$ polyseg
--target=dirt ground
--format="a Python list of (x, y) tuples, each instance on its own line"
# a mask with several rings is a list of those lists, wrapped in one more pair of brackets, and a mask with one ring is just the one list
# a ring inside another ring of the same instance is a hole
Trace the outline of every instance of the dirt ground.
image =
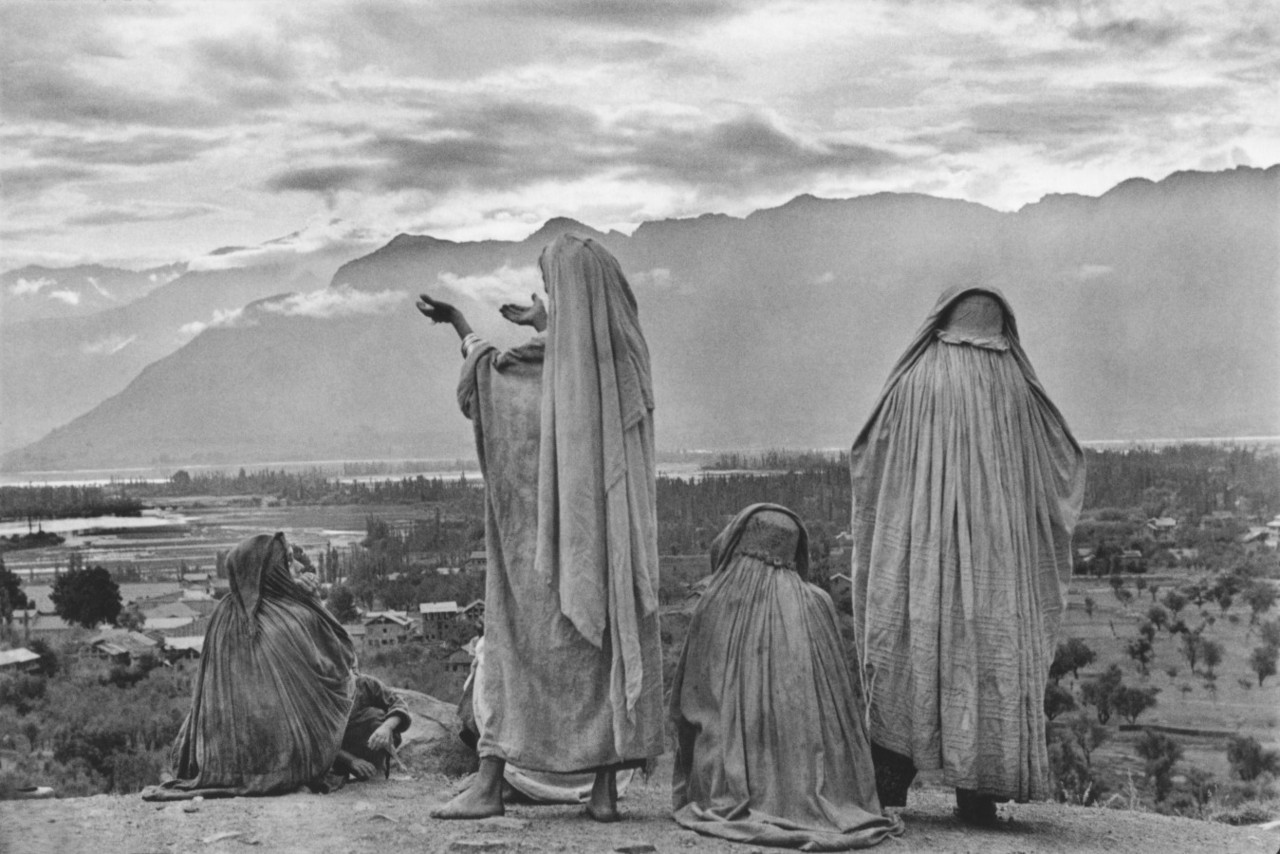
[[(501, 820), (443, 822), (427, 814), (450, 793), (450, 780), (437, 774), (397, 775), (388, 781), (348, 785), (336, 793), (204, 801), (191, 813), (185, 803), (148, 803), (135, 796), (96, 796), (83, 799), (0, 802), (0, 852), (135, 854), (162, 852), (345, 854), (384, 854), (389, 851), (440, 852), (663, 852), (702, 851), (753, 854), (761, 849), (700, 836), (677, 825), (669, 818), (670, 758), (666, 758), (647, 782), (636, 779), (621, 802), (626, 819), (610, 826), (593, 823), (575, 806), (511, 806)], [(1001, 806), (1002, 828), (973, 830), (953, 820), (951, 793), (936, 789), (917, 789), (901, 814), (907, 829), (904, 837), (884, 842), (878, 850), (900, 854), (926, 852), (970, 852), (986, 854), (1025, 852), (1127, 852), (1131, 854), (1172, 854), (1176, 852), (1237, 852), (1241, 854), (1278, 854), (1280, 830), (1231, 826), (1143, 813), (1042, 804)]]

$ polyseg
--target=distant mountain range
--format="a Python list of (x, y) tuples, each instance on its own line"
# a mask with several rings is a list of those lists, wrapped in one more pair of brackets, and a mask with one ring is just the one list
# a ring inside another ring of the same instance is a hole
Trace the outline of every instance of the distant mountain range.
[(743, 218), (715, 215), (642, 224), (630, 237), (557, 218), (523, 241), (459, 243), (406, 234), (337, 268), (328, 283), (286, 266), (185, 273), (126, 305), (83, 316), (4, 321), (0, 358), (6, 471), (196, 462), (449, 457), (471, 453), (471, 433), (453, 401), (460, 357), (451, 330), (431, 327), (412, 306), (421, 290), (456, 298), (480, 331), (506, 346), (525, 336), (499, 319), (495, 307), (534, 288), (537, 253), (558, 233), (592, 234), (617, 255), (634, 286), (654, 361), (660, 449), (847, 446), (865, 419), (890, 367), (943, 288), (961, 282), (1002, 288), (1018, 315), (1023, 342), (1047, 389), (1081, 439), (1280, 435), (1280, 166), (1213, 173), (1180, 172), (1158, 182), (1130, 179), (1099, 197), (1051, 195), (1014, 213), (924, 195), (884, 194), (834, 201), (805, 196)]

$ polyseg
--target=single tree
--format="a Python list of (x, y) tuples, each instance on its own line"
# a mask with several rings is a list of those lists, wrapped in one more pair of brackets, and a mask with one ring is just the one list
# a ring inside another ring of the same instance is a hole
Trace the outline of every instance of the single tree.
[(1113, 709), (1111, 698), (1116, 689), (1122, 684), (1123, 675), (1118, 665), (1112, 664), (1102, 675), (1084, 685), (1082, 689), (1082, 698), (1084, 702), (1095, 707), (1096, 712), (1099, 723), (1106, 725), (1111, 717)]
[(55, 612), (67, 622), (91, 628), (101, 623), (114, 623), (122, 608), (119, 588), (106, 569), (99, 565), (89, 569), (72, 570), (58, 577), (54, 584), (50, 597), (54, 604)]
[(32, 604), (21, 587), (21, 580), (18, 575), (6, 568), (2, 557), (0, 557), (0, 622), (7, 624), (11, 623), (14, 610), (24, 610)]
[(1157, 704), (1156, 697), (1160, 689), (1154, 687), (1138, 688), (1121, 685), (1112, 694), (1111, 703), (1116, 713), (1127, 719), (1130, 724), (1135, 724), (1138, 717), (1143, 713)]
[(1163, 629), (1167, 627), (1169, 623), (1169, 613), (1165, 608), (1157, 604), (1153, 604), (1147, 611), (1145, 620), (1157, 629)]
[(347, 624), (353, 623), (359, 618), (354, 595), (350, 589), (344, 585), (335, 585), (330, 590), (326, 603), (326, 607), (340, 623)]
[(1276, 647), (1280, 648), (1280, 619), (1274, 619), (1260, 625), (1260, 635), (1263, 645)]
[(1145, 760), (1144, 767), (1146, 775), (1154, 784), (1156, 802), (1161, 802), (1166, 798), (1172, 787), (1173, 768), (1183, 755), (1182, 747), (1173, 739), (1167, 735), (1147, 729), (1135, 745), (1135, 749), (1139, 756)]
[[(1154, 648), (1150, 639), (1146, 633), (1141, 633), (1138, 637), (1129, 640), (1126, 647), (1127, 654), (1137, 665), (1143, 676), (1147, 675), (1149, 671), (1149, 665), (1154, 656)], [(1150, 627), (1149, 622), (1144, 625)]]
[(1250, 658), (1250, 666), (1257, 676), (1258, 687), (1262, 687), (1266, 677), (1275, 675), (1277, 671), (1277, 661), (1280, 656), (1280, 651), (1275, 646), (1263, 645), (1254, 649)]
[(1086, 667), (1096, 659), (1096, 654), (1083, 640), (1073, 637), (1064, 642), (1058, 644), (1049, 673), (1050, 679), (1056, 683), (1063, 676), (1070, 671), (1078, 680), (1080, 667)]
[(1255, 780), (1264, 773), (1280, 774), (1280, 753), (1275, 750), (1265, 750), (1257, 740), (1248, 736), (1232, 736), (1228, 744), (1227, 758), (1233, 771), (1241, 780), (1248, 781)]
[(1188, 630), (1183, 632), (1182, 641), (1182, 652), (1188, 663), (1191, 670), (1194, 671), (1201, 654), (1203, 640), (1199, 630), (1193, 631)]
[(1085, 596), (1083, 603), (1084, 608), (1088, 617), (1091, 619), (1097, 604), (1091, 596)]
[(1048, 682), (1046, 686), (1044, 698), (1044, 708), (1047, 719), (1052, 721), (1062, 714), (1074, 711), (1077, 707), (1076, 701), (1070, 691), (1055, 682)]
[(1216, 666), (1222, 662), (1225, 652), (1225, 648), (1220, 642), (1211, 640), (1202, 641), (1201, 655), (1208, 674), (1213, 674)]
[(1260, 580), (1255, 580), (1244, 590), (1243, 597), (1251, 609), (1250, 625), (1256, 625), (1259, 621), (1261, 616), (1273, 607), (1277, 598), (1275, 587), (1266, 581)]
[(1174, 589), (1167, 590), (1161, 600), (1165, 607), (1176, 617), (1179, 613), (1188, 603), (1188, 598), (1182, 593)]

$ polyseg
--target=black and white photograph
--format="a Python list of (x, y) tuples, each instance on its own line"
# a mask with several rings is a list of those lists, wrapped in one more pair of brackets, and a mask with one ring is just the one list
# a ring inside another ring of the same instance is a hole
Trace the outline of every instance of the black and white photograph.
[(0, 852), (720, 852), (1258, 852), (1280, 850), (1280, 6), (1270, 0), (225, 0), (0, 0)]

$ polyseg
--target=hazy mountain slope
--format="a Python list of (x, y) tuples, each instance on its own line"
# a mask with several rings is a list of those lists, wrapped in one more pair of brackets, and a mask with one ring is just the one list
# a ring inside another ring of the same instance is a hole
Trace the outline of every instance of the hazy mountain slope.
[[(367, 236), (340, 223), (319, 223), (299, 232), (252, 247), (227, 247), (175, 270), (179, 274), (132, 302), (85, 316), (55, 316), (6, 325), (0, 339), (0, 452), (29, 443), (122, 390), (147, 365), (185, 345), (205, 325), (225, 317), (250, 302), (282, 291), (323, 289), (336, 269), (370, 244)], [(66, 274), (65, 281), (85, 282), (85, 272), (53, 271)], [(16, 270), (8, 278), (24, 273)]]
[(186, 269), (184, 264), (173, 264), (140, 271), (134, 271), (95, 265), (84, 265), (68, 268), (54, 268), (32, 265), (0, 274), (0, 324), (5, 326), (36, 319), (80, 317), (127, 304), (178, 277)]
[[(1140, 438), (1280, 434), (1280, 167), (1213, 173), (1178, 173), (1160, 182), (1128, 181), (1099, 198), (1053, 196), (1013, 214), (926, 196), (885, 194), (848, 200), (800, 199), (742, 219), (720, 216), (645, 224), (629, 237), (616, 233), (597, 236), (618, 255), (633, 282), (653, 355), (660, 447), (846, 446), (857, 432), (892, 365), (942, 289), (954, 283), (990, 283), (1002, 288), (1018, 314), (1023, 341), (1045, 385), (1081, 438)], [(557, 232), (584, 228), (569, 221), (554, 221), (526, 241), (462, 244), (406, 235), (338, 270), (333, 279), (333, 309), (322, 319), (301, 304), (273, 301), (232, 327), (207, 330), (180, 351), (148, 368), (119, 396), (5, 461), (8, 468), (120, 464), (212, 454), (229, 461), (331, 457), (447, 457), (470, 451), (471, 435), (452, 398), (460, 359), (451, 330), (432, 327), (413, 310), (412, 296), (422, 290), (473, 295), (460, 301), (479, 330), (508, 345), (524, 336), (498, 319), (495, 307), (505, 298), (524, 297), (539, 251)]]

